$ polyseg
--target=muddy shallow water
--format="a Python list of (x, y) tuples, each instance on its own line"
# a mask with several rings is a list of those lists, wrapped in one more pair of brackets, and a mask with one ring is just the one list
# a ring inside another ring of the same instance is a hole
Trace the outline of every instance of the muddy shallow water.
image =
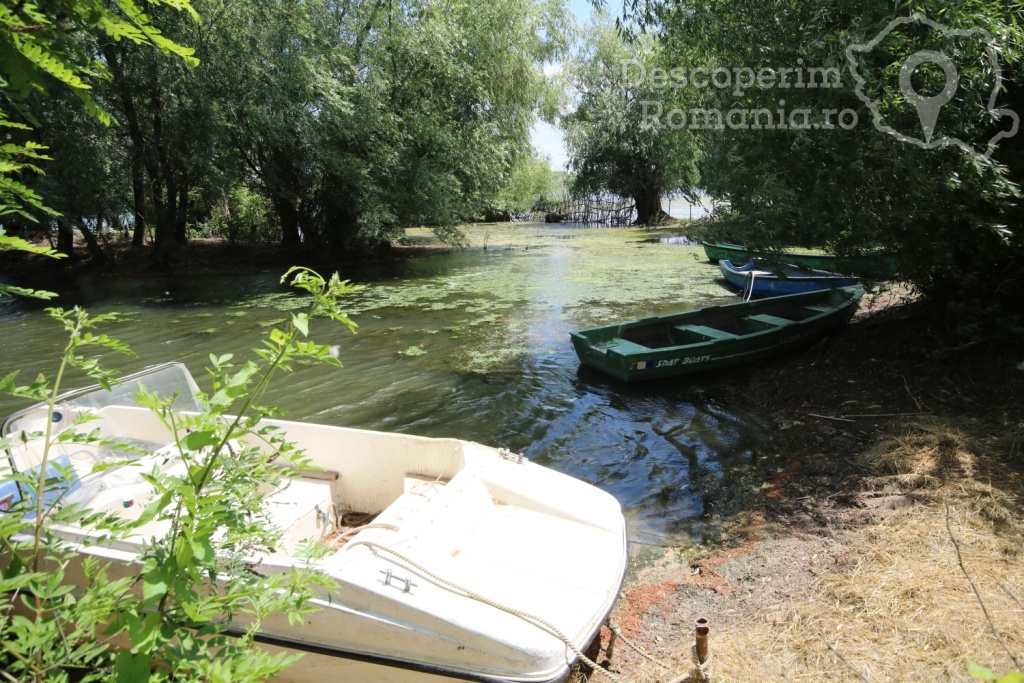
[[(698, 247), (654, 240), (642, 230), (514, 224), (473, 227), (470, 247), (388, 265), (343, 268), (340, 275), (364, 286), (349, 301), (349, 312), (359, 326), (355, 335), (340, 326), (317, 322), (312, 332), (316, 340), (337, 345), (345, 368), (301, 367), (278, 378), (266, 401), (283, 409), (287, 418), (363, 428), (463, 438), (513, 449), (532, 459), (600, 486), (617, 497), (627, 514), (631, 539), (640, 546), (702, 540), (763, 481), (763, 421), (728, 398), (738, 378), (698, 377), (628, 386), (581, 369), (567, 337), (571, 329), (737, 300)], [(59, 292), (58, 306), (84, 305), (94, 312), (120, 311), (127, 319), (104, 330), (130, 344), (139, 358), (104, 356), (106, 363), (128, 372), (160, 361), (183, 360), (203, 387), (208, 354), (246, 354), (271, 327), (305, 302), (279, 284), (280, 272), (256, 274), (129, 277), (91, 276), (46, 285)], [(52, 370), (63, 341), (60, 330), (37, 305), (7, 302), (0, 309), (0, 373), (20, 368), (26, 376)], [(0, 413), (6, 414), (24, 404), (0, 397)]]

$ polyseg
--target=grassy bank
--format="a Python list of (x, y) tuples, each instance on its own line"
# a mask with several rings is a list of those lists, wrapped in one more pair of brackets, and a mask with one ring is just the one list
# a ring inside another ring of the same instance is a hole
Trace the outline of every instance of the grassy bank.
[(624, 681), (667, 681), (688, 670), (695, 618), (709, 618), (715, 681), (970, 681), (969, 661), (1002, 673), (1024, 664), (1024, 455), (1024, 373), (1018, 369), (1024, 350), (988, 345), (948, 350), (931, 332), (930, 324), (896, 296), (879, 298), (844, 332), (794, 357), (786, 357), (752, 371), (745, 392), (773, 415), (776, 431), (772, 443), (784, 463), (727, 538), (711, 547), (671, 549), (627, 587), (616, 613), (622, 634), (671, 666), (666, 670), (619, 646), (613, 664)]

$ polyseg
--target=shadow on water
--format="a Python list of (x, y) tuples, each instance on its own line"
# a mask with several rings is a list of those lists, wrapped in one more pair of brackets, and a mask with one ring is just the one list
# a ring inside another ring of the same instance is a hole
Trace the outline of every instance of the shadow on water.
[(633, 540), (658, 546), (682, 538), (702, 540), (716, 535), (728, 519), (745, 506), (760, 487), (770, 460), (759, 450), (765, 439), (762, 421), (734, 400), (737, 375), (726, 373), (721, 379), (692, 377), (630, 385), (603, 376), (588, 368), (580, 368), (573, 385), (578, 397), (575, 413), (552, 433), (551, 444), (568, 443), (583, 457), (574, 460), (568, 471), (614, 491), (627, 508)]
[[(474, 246), (419, 259), (343, 270), (341, 276), (365, 285), (348, 303), (359, 328), (356, 335), (322, 322), (315, 325), (311, 337), (340, 347), (343, 371), (304, 366), (275, 383), (265, 402), (281, 407), (288, 418), (363, 428), (463, 438), (513, 449), (536, 461), (599, 486), (617, 497), (627, 514), (631, 541), (660, 546), (708, 538), (757, 491), (770, 464), (760, 449), (764, 441), (762, 420), (735, 399), (743, 372), (626, 386), (580, 366), (568, 340), (569, 331), (592, 325), (735, 300), (733, 294), (715, 282), (719, 270), (705, 261), (699, 247), (643, 242), (641, 231), (521, 225), (488, 227), (474, 236)], [(122, 311), (127, 320), (108, 331), (132, 345), (139, 359), (104, 356), (102, 360), (125, 372), (167, 360), (183, 360), (203, 386), (209, 353), (247, 355), (260, 337), (304, 302), (279, 284), (279, 272), (250, 275), (125, 278), (84, 277), (50, 285), (61, 293), (58, 306), (85, 305), (95, 312)], [(0, 311), (0, 375), (20, 367), (31, 375), (50, 368), (64, 340), (37, 305), (7, 304)], [(0, 412), (7, 414), (21, 405), (0, 397)]]

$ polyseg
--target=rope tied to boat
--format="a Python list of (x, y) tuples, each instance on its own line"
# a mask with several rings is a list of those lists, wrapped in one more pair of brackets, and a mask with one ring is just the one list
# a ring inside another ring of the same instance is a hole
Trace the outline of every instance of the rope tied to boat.
[(397, 551), (386, 546), (370, 541), (364, 540), (349, 544), (348, 548), (364, 545), (368, 547), (373, 551), (380, 551), (391, 555), (436, 582), (463, 594), (468, 597), (529, 622), (543, 629), (560, 640), (583, 662), (608, 678), (615, 683), (624, 683), (621, 679), (589, 658), (578, 648), (571, 641), (558, 627), (541, 617), (508, 606), (493, 600), (444, 578)]
[(691, 660), (693, 667), (689, 672), (670, 681), (669, 683), (711, 683), (713, 674), (713, 662), (709, 648), (705, 662), (701, 663), (698, 658), (696, 644), (691, 647)]
[(671, 668), (670, 667), (645, 651), (639, 646), (635, 644), (622, 634), (618, 626), (610, 623), (609, 627), (615, 636), (616, 640), (620, 640), (636, 653), (657, 665), (667, 670)]
[(338, 547), (343, 544), (349, 538), (364, 530), (371, 529), (383, 529), (393, 531), (400, 531), (399, 527), (395, 525), (387, 523), (370, 523), (352, 528), (340, 533), (333, 538), (329, 539), (331, 547)]
[(742, 294), (742, 300), (747, 301), (751, 300), (754, 290), (754, 280), (756, 276), (756, 271), (752, 269), (753, 270), (748, 271), (746, 275), (744, 288)]
[[(702, 652), (696, 643), (692, 645), (690, 649), (693, 668), (686, 673), (670, 680), (669, 683), (711, 683), (713, 674), (713, 669), (710, 646), (707, 641), (705, 630)], [(666, 670), (670, 671), (671, 667), (650, 654), (624, 636), (616, 624), (608, 624), (616, 640), (620, 640), (631, 649), (642, 657)], [(706, 624), (706, 620), (697, 620)], [(701, 663), (701, 654), (705, 659)]]

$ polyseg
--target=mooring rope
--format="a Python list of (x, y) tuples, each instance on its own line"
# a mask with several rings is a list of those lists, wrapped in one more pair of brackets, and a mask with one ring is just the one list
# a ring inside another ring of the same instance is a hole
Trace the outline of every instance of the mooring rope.
[(617, 626), (610, 626), (611, 630), (615, 633), (617, 639), (621, 639), (629, 648), (648, 660), (667, 670), (671, 668), (656, 658), (645, 651), (637, 645), (633, 643), (623, 635)]
[(345, 540), (361, 531), (368, 529), (384, 529), (394, 531), (399, 531), (399, 527), (395, 525), (386, 523), (371, 523), (352, 528), (340, 533), (330, 540), (332, 546), (337, 547), (341, 545)]
[(347, 546), (349, 548), (361, 545), (390, 554), (438, 583), (462, 593), (466, 596), (546, 629), (549, 633), (559, 639), (585, 663), (608, 678), (615, 683), (623, 683), (623, 681), (609, 671), (590, 659), (578, 648), (571, 641), (560, 629), (548, 621), (540, 617), (502, 604), (446, 579), (436, 574), (399, 552), (377, 543), (370, 541), (358, 541)]

